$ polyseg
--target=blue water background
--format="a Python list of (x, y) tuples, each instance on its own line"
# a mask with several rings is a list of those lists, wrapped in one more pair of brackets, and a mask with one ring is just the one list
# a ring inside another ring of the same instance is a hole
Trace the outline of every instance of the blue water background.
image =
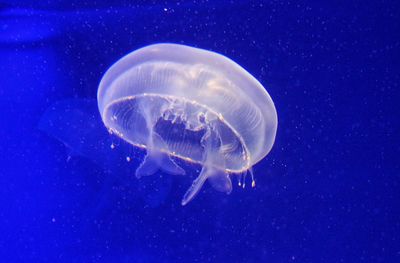
[[(318, 262), (400, 262), (400, 105), (400, 10), (398, 1), (142, 1), (133, 3), (128, 1), (13, 1), (2, 0), (0, 7), (0, 262)], [(93, 103), (100, 79), (109, 66), (122, 56), (140, 47), (159, 42), (181, 43), (214, 51), (230, 57), (254, 75), (266, 88), (275, 102), (279, 120), (276, 142), (270, 154), (253, 168), (258, 187), (242, 189), (235, 186), (231, 195), (215, 192), (208, 184), (186, 208), (179, 204), (199, 167), (189, 167), (188, 177), (173, 177), (161, 174), (138, 181), (133, 172), (145, 154), (111, 137), (103, 130)], [(84, 99), (88, 102), (80, 115), (64, 115), (53, 105), (78, 105)], [(51, 130), (47, 121), (58, 116), (62, 130)], [(79, 140), (91, 128), (92, 142)], [(109, 146), (113, 141), (118, 146), (113, 151)], [(50, 110), (53, 117), (42, 118)], [(133, 160), (126, 163), (125, 156), (131, 156)]]

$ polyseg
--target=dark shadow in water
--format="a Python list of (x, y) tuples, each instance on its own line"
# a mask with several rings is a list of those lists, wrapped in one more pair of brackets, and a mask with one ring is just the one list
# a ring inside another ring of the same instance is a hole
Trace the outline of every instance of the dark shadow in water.
[[(164, 203), (170, 192), (172, 184), (172, 180), (170, 176), (159, 173), (153, 176), (144, 177), (139, 180), (134, 177), (134, 171), (143, 155), (137, 149), (125, 142), (109, 134), (103, 124), (97, 109), (97, 101), (93, 99), (66, 99), (55, 103), (47, 109), (41, 118), (38, 126), (41, 131), (63, 143), (67, 150), (67, 159), (74, 158), (83, 158), (91, 161), (101, 168), (105, 173), (99, 194), (97, 204), (93, 206), (94, 211), (90, 212), (92, 214), (102, 213), (111, 208), (114, 204), (115, 199), (122, 199), (128, 201), (127, 205), (137, 202), (137, 198), (143, 200), (146, 206), (157, 207)], [(127, 161), (128, 156), (132, 161)]]

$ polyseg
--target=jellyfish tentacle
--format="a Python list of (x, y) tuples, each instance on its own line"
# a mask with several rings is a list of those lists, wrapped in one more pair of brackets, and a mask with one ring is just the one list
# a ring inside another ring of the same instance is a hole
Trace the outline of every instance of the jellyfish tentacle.
[(256, 185), (256, 184), (252, 167), (249, 168), (243, 172), (239, 174), (238, 179), (238, 186), (241, 187), (245, 188), (246, 186), (246, 180), (247, 174), (250, 174), (251, 178), (251, 186), (253, 189)]
[(253, 189), (256, 185), (256, 184), (253, 171), (253, 170), (251, 166), (248, 170), (250, 174), (251, 178), (251, 186)]

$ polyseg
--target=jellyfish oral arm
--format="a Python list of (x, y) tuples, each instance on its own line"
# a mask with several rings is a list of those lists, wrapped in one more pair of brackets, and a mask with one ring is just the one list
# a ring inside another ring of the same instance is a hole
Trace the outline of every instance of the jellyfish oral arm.
[(157, 133), (153, 132), (150, 140), (153, 141), (148, 143), (147, 148), (147, 153), (144, 160), (138, 168), (135, 173), (136, 177), (139, 178), (143, 176), (147, 176), (156, 173), (159, 169), (164, 171), (167, 173), (177, 175), (184, 175), (185, 171), (180, 167), (165, 153), (160, 151), (159, 149), (165, 149), (166, 146), (161, 137)]
[(148, 132), (147, 153), (144, 160), (138, 168), (135, 173), (136, 177), (139, 178), (143, 176), (151, 175), (155, 173), (160, 169), (170, 174), (183, 175), (185, 174), (185, 171), (180, 167), (166, 154), (168, 147), (159, 134), (154, 131), (154, 127), (156, 119), (151, 113), (150, 109), (145, 107), (140, 107), (143, 115), (145, 119)]
[(214, 189), (221, 192), (230, 193), (232, 189), (232, 184), (228, 174), (225, 170), (220, 168), (216, 168), (216, 166), (220, 167), (224, 167), (224, 159), (219, 147), (220, 139), (217, 127), (216, 127), (211, 124), (207, 127), (207, 131), (204, 135), (202, 139), (202, 144), (205, 150), (204, 153), (204, 160), (203, 167), (199, 175), (193, 182), (191, 186), (185, 194), (181, 203), (183, 205), (185, 205), (193, 199), (197, 194), (206, 180), (208, 179)]

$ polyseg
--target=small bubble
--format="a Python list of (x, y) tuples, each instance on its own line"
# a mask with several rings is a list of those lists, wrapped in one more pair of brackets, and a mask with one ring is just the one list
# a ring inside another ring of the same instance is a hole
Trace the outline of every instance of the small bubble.
[(114, 149), (115, 147), (114, 143), (113, 143), (110, 145), (111, 149)]
[(132, 161), (131, 160), (131, 159), (128, 155), (126, 158), (127, 163), (128, 162)]

